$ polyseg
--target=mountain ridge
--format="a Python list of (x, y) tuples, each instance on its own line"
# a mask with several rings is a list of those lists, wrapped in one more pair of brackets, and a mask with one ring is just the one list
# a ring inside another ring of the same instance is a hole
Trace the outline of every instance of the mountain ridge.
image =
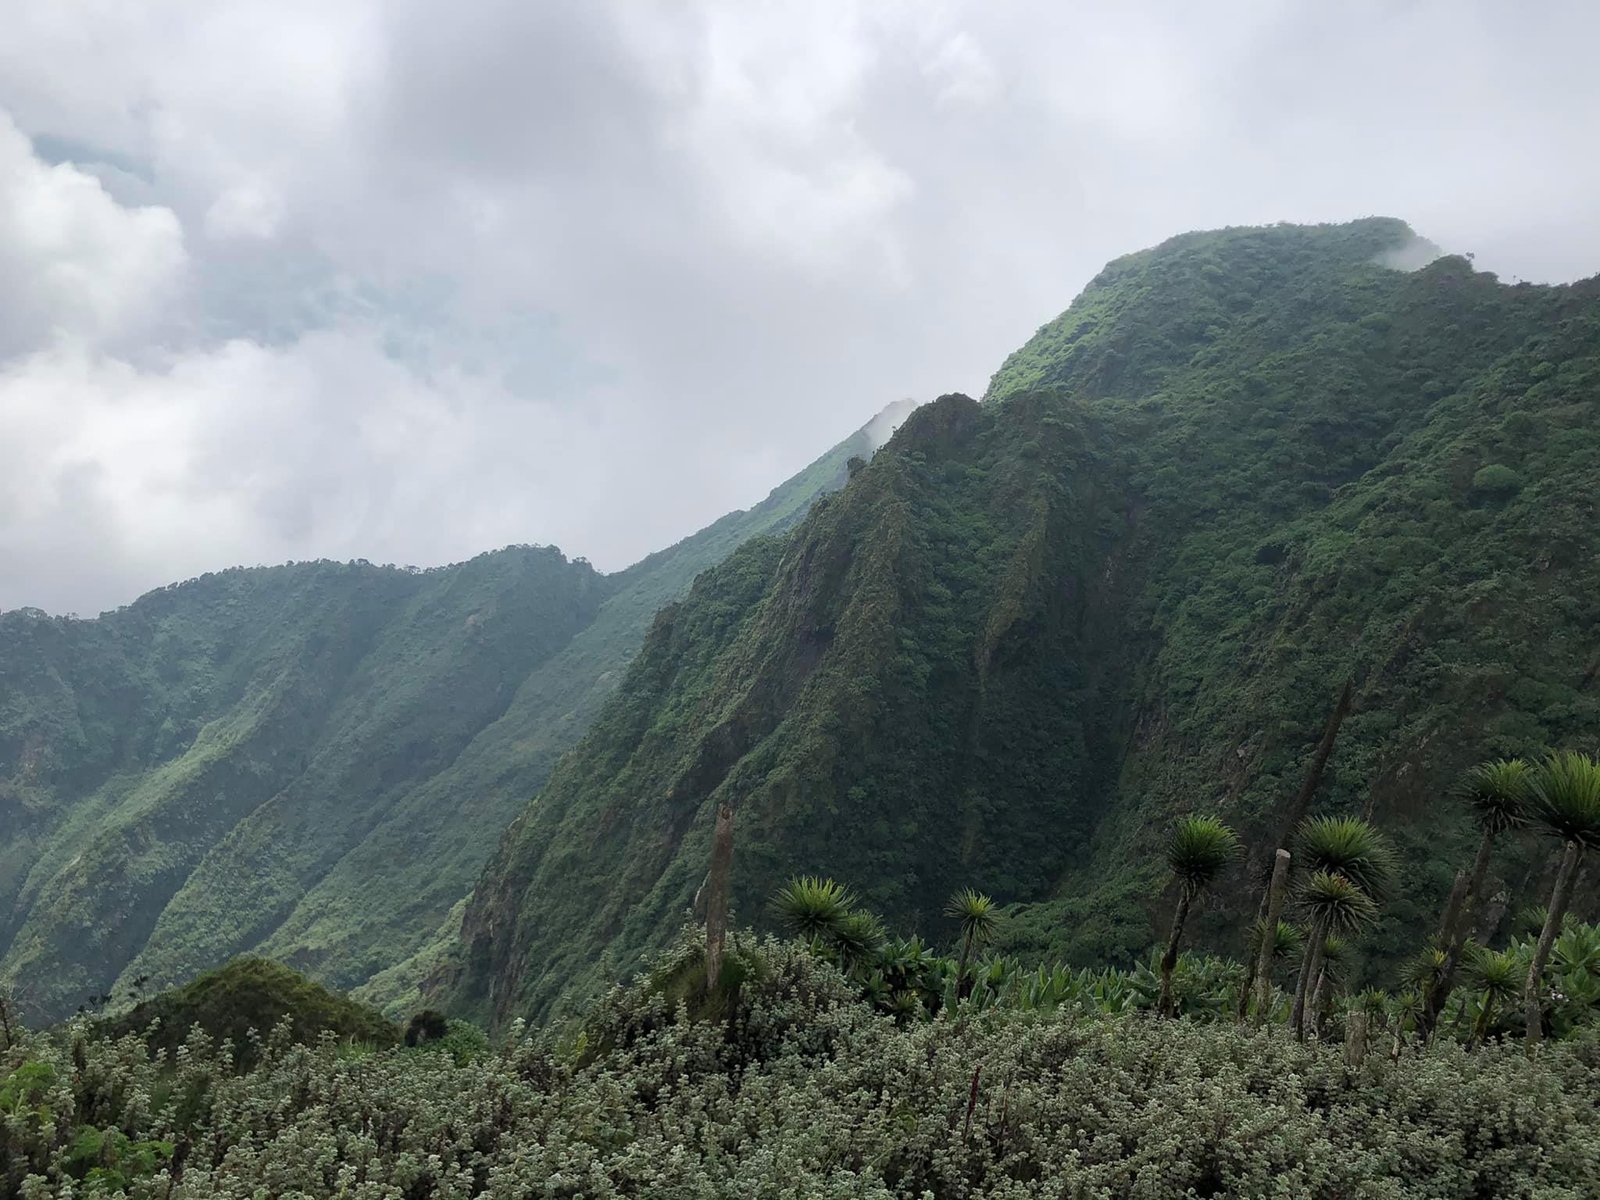
[[(1257, 852), (1281, 841), (1286, 811), (1345, 679), (1357, 694), (1316, 808), (1370, 810), (1391, 823), (1409, 865), (1404, 887), (1366, 951), (1389, 961), (1436, 912), (1467, 831), (1452, 807), (1436, 802), (1468, 761), (1594, 736), (1600, 701), (1578, 684), (1597, 622), (1593, 484), (1600, 476), (1593, 401), (1600, 376), (1600, 284), (1510, 287), (1450, 255), (1408, 274), (1382, 262), (1417, 236), (1402, 222), (1377, 217), (1344, 225), (1247, 228), (1192, 234), (1119, 260), (998, 370), (983, 404), (952, 395), (915, 412), (871, 463), (780, 542), (750, 543), (660, 616), (620, 693), (504, 838), (465, 910), (459, 948), (434, 972), (430, 994), (488, 1020), (546, 1013), (627, 975), (691, 910), (718, 804), (737, 812), (734, 894), (739, 913), (754, 913), (788, 874), (833, 873), (898, 926), (941, 930), (944, 897), (968, 883), (1019, 905), (1008, 948), (1077, 961), (1127, 962), (1150, 944), (1160, 876), (1153, 839), (1175, 814), (1205, 806), (1241, 823)], [(1255, 902), (1243, 872), (1219, 889), (1198, 927), (1218, 930)], [(1543, 864), (1524, 846), (1502, 866), (1510, 899), (1532, 895)]]
[(229, 570), (158, 590), (95, 619), (55, 618), (31, 609), (0, 614), (0, 962), (26, 1002), (56, 1016), (91, 994), (141, 979), (174, 983), (245, 951), (264, 950), (341, 987), (362, 986), (371, 1000), (393, 1003), (415, 987), (404, 963), (424, 953), (465, 893), (492, 841), (617, 682), (653, 611), (746, 537), (793, 522), (814, 496), (844, 481), (849, 459), (873, 450), (870, 423), (757, 503), (622, 571), (607, 576), (551, 547), (512, 547), (429, 571), (324, 562)]

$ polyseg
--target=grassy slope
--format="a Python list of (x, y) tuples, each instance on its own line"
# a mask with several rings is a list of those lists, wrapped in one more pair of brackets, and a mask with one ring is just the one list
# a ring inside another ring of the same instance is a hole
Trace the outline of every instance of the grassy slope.
[(871, 451), (865, 433), (856, 434), (749, 511), (735, 514), (624, 572), (605, 578), (549, 549), (509, 549), (429, 573), (326, 563), (221, 573), (149, 595), (129, 607), (88, 622), (17, 611), (0, 617), (0, 972), (43, 1014), (58, 1015), (117, 980), (149, 975), (160, 986), (255, 948), (346, 988), (383, 974), (368, 993), (381, 1001), (405, 994), (416, 980), (397, 965), (425, 948), (463, 897), (498, 835), (614, 687), (656, 609), (747, 536), (793, 523), (816, 494), (842, 483), (848, 456)]
[[(1015, 928), (1018, 949), (1125, 959), (1148, 944), (1160, 874), (1151, 849), (1173, 812), (1219, 806), (1264, 850), (1280, 837), (1286, 809), (1340, 682), (1354, 676), (1358, 692), (1321, 805), (1372, 810), (1404, 843), (1412, 870), (1372, 950), (1388, 955), (1427, 921), (1468, 833), (1438, 795), (1476, 756), (1594, 737), (1600, 702), (1584, 683), (1600, 606), (1593, 499), (1600, 468), (1595, 402), (1600, 371), (1600, 309), (1595, 286), (1506, 288), (1455, 258), (1405, 276), (1374, 261), (1411, 234), (1400, 222), (1373, 220), (1335, 227), (1236, 230), (1188, 236), (1115, 263), (997, 374), (986, 405), (951, 396), (917, 413), (870, 466), (788, 538), (748, 544), (659, 619), (622, 690), (501, 845), (467, 909), (461, 951), (435, 978), (439, 993), (485, 1016), (543, 1009), (625, 972), (681, 920), (701, 879), (714, 802), (728, 797), (739, 809), (736, 903), (753, 915), (782, 876), (807, 869), (837, 873), (895, 922), (934, 928), (944, 895), (968, 882), (1033, 906)], [(1211, 937), (1253, 902), (1243, 872), (1197, 925)], [(1519, 895), (1537, 880), (1536, 848), (1525, 845), (1500, 864)], [(1499, 463), (1523, 480), (1520, 492), (1485, 488), (1479, 471)]]

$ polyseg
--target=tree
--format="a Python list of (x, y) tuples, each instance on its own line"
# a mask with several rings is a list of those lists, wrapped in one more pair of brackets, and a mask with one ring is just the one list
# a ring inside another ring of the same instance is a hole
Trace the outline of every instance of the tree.
[(1188, 816), (1179, 821), (1168, 842), (1166, 856), (1168, 864), (1179, 883), (1179, 894), (1167, 946), (1161, 960), (1161, 985), (1158, 1011), (1165, 1016), (1174, 1015), (1172, 976), (1178, 957), (1179, 945), (1190, 907), (1195, 897), (1215, 880), (1237, 855), (1239, 846), (1237, 837), (1230, 828), (1214, 817)]
[(1399, 993), (1392, 1001), (1389, 1015), (1392, 1020), (1393, 1028), (1390, 1055), (1391, 1059), (1398, 1060), (1403, 1050), (1405, 1029), (1408, 1022), (1414, 1026), (1421, 1016), (1424, 1000), (1421, 992), (1414, 989), (1407, 989)]
[(958, 921), (961, 940), (961, 950), (957, 970), (958, 996), (964, 998), (970, 993), (972, 984), (968, 974), (968, 968), (972, 953), (990, 939), (998, 925), (998, 912), (991, 898), (968, 887), (955, 894), (946, 907), (946, 915)]
[(1313, 1027), (1320, 1035), (1327, 1025), (1334, 987), (1343, 985), (1351, 956), (1350, 942), (1336, 933), (1330, 933), (1324, 943), (1319, 967), (1315, 975), (1310, 1003), (1310, 1011)]
[(1556, 937), (1562, 926), (1571, 892), (1586, 847), (1600, 841), (1600, 765), (1591, 756), (1575, 752), (1550, 754), (1530, 778), (1529, 816), (1540, 829), (1563, 842), (1564, 850), (1547, 907), (1546, 918), (1527, 972), (1523, 995), (1527, 1042), (1531, 1049), (1539, 1044), (1543, 1031), (1542, 978)]
[(1430, 1038), (1452, 989), (1466, 935), (1469, 915), (1486, 878), (1495, 839), (1526, 822), (1530, 779), (1533, 773), (1529, 764), (1521, 759), (1503, 759), (1478, 765), (1468, 772), (1457, 791), (1472, 813), (1481, 835), (1471, 874), (1463, 877), (1459, 872), (1441, 923), (1439, 945), (1445, 955), (1437, 976), (1428, 986), (1418, 1034), (1425, 1043)]
[[(1371, 824), (1359, 818), (1329, 816), (1304, 820), (1297, 835), (1297, 853), (1300, 865), (1311, 876), (1301, 890), (1301, 903), (1311, 921), (1290, 1019), (1298, 1037), (1304, 1038), (1306, 1003), (1316, 982), (1328, 935), (1339, 930), (1342, 921), (1360, 909), (1363, 915), (1355, 924), (1365, 924), (1375, 911), (1376, 900), (1386, 889), (1392, 873), (1393, 857), (1386, 841)], [(1341, 908), (1320, 876), (1328, 876), (1346, 882), (1362, 899), (1345, 901)]]
[(1479, 947), (1467, 959), (1465, 971), (1468, 984), (1478, 996), (1478, 1012), (1468, 1043), (1469, 1048), (1480, 1045), (1491, 1030), (1500, 1005), (1514, 1001), (1516, 997), (1520, 963), (1515, 955)]
[(1304, 948), (1304, 935), (1301, 929), (1288, 921), (1278, 920), (1269, 931), (1264, 922), (1259, 921), (1252, 927), (1249, 944), (1249, 960), (1259, 964), (1255, 977), (1246, 979), (1256, 1002), (1255, 1020), (1258, 1025), (1266, 1020), (1272, 1010), (1272, 994), (1275, 970), (1278, 964), (1300, 958)]
[(1321, 974), (1330, 936), (1354, 933), (1376, 917), (1377, 903), (1349, 878), (1326, 870), (1318, 870), (1301, 887), (1300, 902), (1310, 920), (1311, 930), (1296, 991), (1291, 1019), (1297, 1038), (1304, 1039), (1308, 991)]

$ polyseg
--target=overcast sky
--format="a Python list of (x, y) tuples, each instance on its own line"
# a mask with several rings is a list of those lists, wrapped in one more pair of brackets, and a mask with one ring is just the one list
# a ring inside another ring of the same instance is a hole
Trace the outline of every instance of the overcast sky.
[(547, 542), (613, 570), (752, 501), (892, 400), (983, 388), (1002, 357), (1063, 307), (1107, 259), (1193, 227), (1390, 214), (1507, 278), (1562, 281), (1600, 272), (1600, 5), (1589, 3), (1118, 4), (652, 0), (12, 0), (0, 42), (0, 604), (90, 613), (211, 568), (322, 556), (433, 565), (509, 542)]

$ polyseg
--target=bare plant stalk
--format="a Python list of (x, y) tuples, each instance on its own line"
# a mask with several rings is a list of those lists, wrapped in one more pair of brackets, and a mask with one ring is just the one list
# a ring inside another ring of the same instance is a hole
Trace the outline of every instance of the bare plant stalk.
[(1305, 1037), (1305, 1016), (1312, 983), (1320, 975), (1327, 928), (1320, 918), (1313, 920), (1308, 939), (1297, 984), (1291, 1014), (1291, 1024), (1297, 1039), (1303, 1041)]
[(1256, 961), (1256, 1020), (1259, 1025), (1264, 1021), (1271, 1002), (1272, 978), (1272, 958), (1277, 926), (1285, 904), (1291, 856), (1289, 851), (1280, 847), (1276, 852), (1273, 871), (1267, 894), (1266, 914), (1262, 925), (1262, 938)]
[(978, 1096), (982, 1064), (975, 1066), (971, 1081), (963, 1134), (963, 1143), (967, 1142)]
[(1350, 1069), (1356, 1069), (1362, 1065), (1367, 1051), (1368, 1031), (1368, 1015), (1363, 1009), (1352, 1008), (1347, 1015), (1345, 1050), (1345, 1066)]
[(1172, 982), (1173, 973), (1179, 954), (1179, 945), (1193, 896), (1192, 890), (1186, 884), (1181, 890), (1167, 946), (1160, 962), (1161, 980), (1157, 1014), (1164, 1017), (1174, 1016), (1176, 1007)]
[(1444, 1007), (1453, 989), (1468, 928), (1467, 917), (1481, 890), (1487, 875), (1493, 844), (1493, 831), (1484, 830), (1470, 876), (1458, 871), (1441, 925), (1439, 944), (1445, 949), (1446, 957), (1437, 978), (1431, 981), (1425, 992), (1423, 1009), (1419, 1023), (1419, 1040), (1424, 1046), (1430, 1041)]
[(1526, 1042), (1531, 1053), (1541, 1042), (1543, 1032), (1542, 979), (1554, 942), (1563, 922), (1569, 901), (1571, 887), (1581, 861), (1583, 847), (1577, 840), (1568, 841), (1552, 893), (1547, 915), (1526, 980), (1524, 994), (1524, 1010), (1526, 1026)]
[(1341, 693), (1327, 720), (1322, 737), (1317, 747), (1300, 791), (1290, 811), (1289, 828), (1293, 829), (1305, 817), (1316, 794), (1343, 721), (1351, 710), (1353, 693), (1353, 678), (1347, 680)]
[(707, 994), (714, 993), (719, 983), (729, 918), (731, 864), (733, 851), (733, 813), (730, 805), (724, 802), (719, 805), (714, 832), (710, 868), (707, 883), (706, 946), (705, 952)]

